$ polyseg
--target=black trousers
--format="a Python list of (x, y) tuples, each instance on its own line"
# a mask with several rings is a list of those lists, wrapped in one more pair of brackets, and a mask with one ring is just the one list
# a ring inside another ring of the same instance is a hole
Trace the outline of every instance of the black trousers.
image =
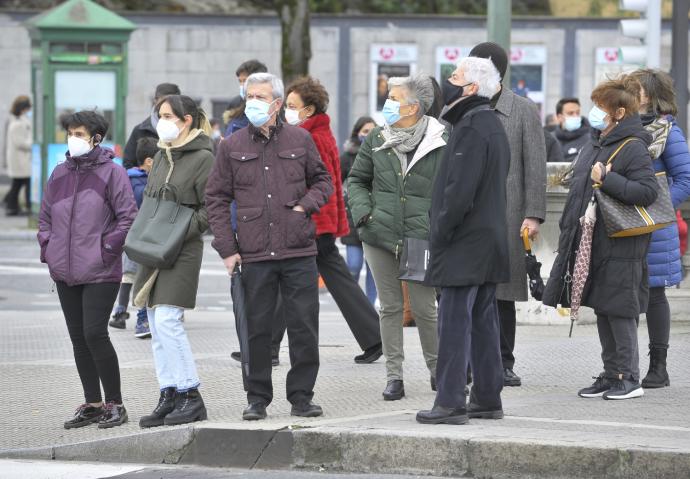
[[(334, 236), (330, 234), (317, 237), (317, 253), (316, 261), (318, 272), (322, 277), (327, 288), (344, 317), (358, 344), (363, 351), (381, 343), (379, 317), (376, 309), (372, 306), (364, 292), (353, 278), (345, 261), (337, 249)], [(273, 350), (278, 352), (285, 330), (285, 318), (281, 318), (284, 325), (273, 333)]]
[(626, 379), (639, 380), (639, 355), (637, 329), (639, 318), (627, 318), (602, 314), (595, 311), (597, 319), (597, 325), (602, 351), (601, 356), (604, 367), (604, 375), (608, 378), (617, 378), (621, 375)]
[(516, 315), (515, 302), (511, 301), (497, 300), (498, 313), (500, 324), (500, 345), (502, 362), (503, 368), (513, 369), (515, 361), (514, 353), (516, 330)]
[(438, 390), (435, 405), (451, 408), (466, 408), (464, 389), (467, 382), (467, 369), (470, 364), (473, 376), (472, 395), (473, 401), (483, 406), (498, 409), (502, 407), (500, 394), (503, 388), (503, 376), (500, 357), (499, 322), (495, 296), (496, 284), (486, 284), (478, 286), (456, 287), (442, 288), (438, 313), (438, 327), (439, 345), (436, 377)]
[(30, 210), (31, 204), (30, 182), (30, 178), (13, 178), (12, 181), (11, 187), (5, 198), (7, 203), (7, 211), (10, 213), (15, 213), (19, 212), (19, 194), (22, 187), (24, 187), (25, 201), (27, 210)]
[(118, 357), (108, 335), (108, 323), (110, 312), (118, 291), (119, 283), (99, 283), (70, 286), (62, 282), (56, 282), (57, 291), (66, 322), (73, 348), (76, 365), (84, 389), (85, 402), (94, 403), (102, 401), (101, 390), (101, 383), (106, 401), (122, 403), (121, 387)]
[(668, 349), (669, 345), (670, 331), (670, 307), (665, 292), (665, 287), (653, 287), (649, 289), (649, 303), (646, 316), (649, 338), (649, 347)]
[(291, 367), (286, 379), (287, 398), (291, 403), (296, 404), (311, 400), (319, 367), (318, 330), (319, 303), (318, 296), (318, 275), (314, 256), (290, 259), (249, 263), (242, 265), (242, 273), (248, 322), (249, 344), (249, 372), (246, 381), (248, 403), (259, 402), (269, 405), (273, 398), (271, 354), (271, 342), (272, 332), (276, 325), (275, 313), (279, 292), (282, 298), (284, 310), (290, 312), (286, 316)]

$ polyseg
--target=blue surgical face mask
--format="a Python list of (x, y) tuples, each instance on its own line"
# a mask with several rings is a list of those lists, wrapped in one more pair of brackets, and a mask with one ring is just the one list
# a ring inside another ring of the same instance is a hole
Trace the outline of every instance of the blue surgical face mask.
[(605, 121), (605, 117), (607, 116), (607, 113), (599, 108), (595, 104), (589, 113), (588, 118), (590, 124), (594, 129), (602, 130), (606, 129), (608, 125)]
[(273, 102), (269, 103), (256, 99), (251, 99), (246, 102), (245, 110), (245, 114), (251, 123), (256, 127), (261, 127), (269, 120), (272, 115), (269, 112), (270, 107)]
[(240, 84), (239, 89), (239, 94), (242, 99), (245, 99), (246, 91), (245, 93), (245, 88), (244, 84)]
[(382, 112), (385, 121), (388, 125), (392, 125), (396, 123), (401, 119), (400, 110), (400, 102), (395, 101), (390, 99), (387, 99), (383, 107)]
[(571, 131), (569, 132), (575, 131), (581, 128), (582, 122), (582, 118), (579, 116), (575, 117), (566, 117), (563, 126), (566, 131)]

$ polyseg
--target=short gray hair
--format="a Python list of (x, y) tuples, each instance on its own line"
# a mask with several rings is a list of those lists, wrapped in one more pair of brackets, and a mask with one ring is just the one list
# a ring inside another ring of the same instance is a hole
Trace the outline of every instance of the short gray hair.
[(249, 85), (256, 84), (265, 84), (270, 83), (272, 88), (272, 94), (274, 99), (283, 98), (284, 96), (284, 85), (282, 80), (273, 74), (260, 72), (261, 73), (254, 73), (247, 77), (245, 84), (245, 92)]
[(408, 103), (413, 104), (419, 104), (418, 118), (424, 116), (433, 103), (435, 98), (433, 85), (429, 76), (422, 74), (417, 74), (406, 77), (393, 77), (389, 79), (388, 84), (389, 92), (392, 87), (398, 86), (405, 88), (408, 92)]
[(498, 71), (490, 59), (475, 57), (465, 57), (457, 64), (457, 68), (463, 71), (466, 82), (477, 84), (479, 88), (477, 96), (488, 98), (492, 98), (500, 89), (500, 85), (501, 79)]

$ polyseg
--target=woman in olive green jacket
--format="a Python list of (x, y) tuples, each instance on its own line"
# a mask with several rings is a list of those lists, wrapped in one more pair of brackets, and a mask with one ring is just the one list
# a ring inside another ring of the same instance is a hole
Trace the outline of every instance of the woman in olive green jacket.
[[(383, 110), (386, 125), (373, 130), (362, 144), (348, 178), (349, 206), (363, 244), (366, 258), (373, 275), (381, 302), (380, 322), (383, 352), (386, 359), (387, 383), (383, 396), (385, 400), (396, 400), (404, 397), (403, 374), (403, 296), (399, 274), (404, 238), (429, 239), (429, 211), (434, 178), (445, 149), (447, 134), (443, 125), (433, 118), (424, 115), (434, 101), (434, 91), (430, 78), (421, 74), (410, 77), (389, 79), (389, 96)], [(408, 286), (412, 311), (417, 325), (425, 360), (431, 376), (431, 386), (434, 391), (438, 341), (437, 330), (436, 296), (433, 288), (410, 282)]]
[(156, 127), (160, 140), (158, 145), (161, 150), (156, 154), (144, 194), (144, 202), (155, 201), (161, 187), (167, 183), (174, 185), (183, 205), (195, 209), (182, 248), (172, 268), (159, 270), (140, 266), (133, 287), (136, 307), (147, 307), (156, 372), (160, 389), (159, 401), (153, 413), (140, 419), (140, 427), (181, 424), (206, 419), (206, 409), (198, 389), (200, 383), (190, 345), (181, 320), (185, 309), (195, 307), (203, 250), (202, 234), (208, 227), (204, 195), (207, 179), (214, 162), (212, 143), (208, 135), (210, 128), (205, 114), (189, 96), (174, 95), (165, 98), (156, 106), (156, 112), (160, 118)]

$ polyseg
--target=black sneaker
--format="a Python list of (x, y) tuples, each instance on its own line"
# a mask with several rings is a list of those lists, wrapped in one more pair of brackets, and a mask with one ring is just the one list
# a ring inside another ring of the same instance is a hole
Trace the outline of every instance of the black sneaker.
[(197, 421), (202, 421), (207, 420), (207, 411), (201, 395), (198, 389), (194, 388), (187, 391), (177, 393), (176, 402), (174, 410), (165, 416), (164, 421), (164, 425), (168, 426), (185, 424)]
[(620, 400), (640, 397), (644, 395), (644, 391), (638, 380), (636, 381), (625, 379), (617, 379), (613, 381), (609, 390), (603, 393), (603, 398), (606, 400)]
[(378, 343), (364, 351), (363, 353), (354, 357), (354, 362), (358, 364), (369, 364), (374, 362), (379, 359), (382, 355), (382, 344)]
[(466, 409), (462, 408), (455, 409), (442, 407), (443, 406), (435, 406), (430, 410), (420, 410), (416, 415), (416, 421), (422, 424), (439, 424), (462, 425), (468, 423), (468, 417)]
[(109, 327), (110, 326), (117, 329), (126, 329), (126, 320), (129, 319), (129, 313), (125, 311), (126, 312), (117, 312), (113, 314), (112, 319), (109, 323)]
[(510, 387), (514, 387), (521, 386), (521, 378), (515, 374), (512, 368), (504, 368), (504, 375), (503, 373), (504, 381), (504, 386)]
[(467, 414), (469, 418), (486, 419), (503, 419), (504, 415), (502, 408), (490, 407), (486, 407), (470, 402), (467, 407)]
[(321, 406), (317, 405), (310, 401), (309, 402), (292, 404), (291, 413), (292, 416), (309, 417), (317, 417), (323, 415), (323, 411)]
[(127, 422), (128, 418), (127, 412), (123, 404), (119, 404), (112, 402), (106, 402), (104, 408), (104, 412), (98, 421), (98, 428), (104, 429), (119, 426)]
[(596, 381), (590, 386), (582, 389), (578, 392), (578, 396), (585, 398), (594, 398), (603, 396), (603, 394), (611, 388), (611, 381), (608, 379), (600, 375), (600, 376), (592, 378)]
[(72, 419), (64, 422), (64, 428), (67, 429), (83, 427), (90, 424), (98, 421), (104, 413), (104, 408), (100, 406), (96, 407), (92, 406), (89, 404), (81, 404), (76, 410)]

